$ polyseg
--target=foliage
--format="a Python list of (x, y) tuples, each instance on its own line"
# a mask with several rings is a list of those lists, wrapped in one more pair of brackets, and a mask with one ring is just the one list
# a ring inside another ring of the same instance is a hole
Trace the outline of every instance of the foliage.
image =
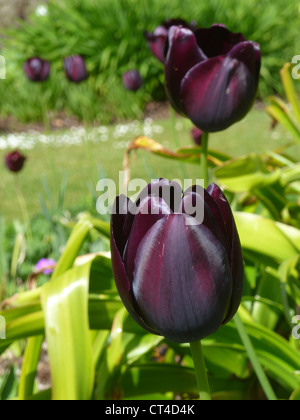
[[(244, 33), (246, 38), (257, 42), (261, 45), (263, 58), (260, 89), (260, 96), (264, 97), (275, 90), (281, 92), (280, 82), (278, 74), (282, 61), (289, 61), (294, 54), (298, 17), (298, 2), (294, 0), (287, 5), (283, 0), (273, 2), (269, 0), (260, 1), (214, 0), (209, 2), (187, 1), (183, 10), (181, 1), (153, 0), (139, 2), (135, 0), (112, 0), (108, 2), (89, 0), (70, 0), (60, 1), (50, 0), (47, 15), (43, 16), (33, 14), (28, 22), (20, 22), (17, 28), (9, 31), (4, 42), (2, 54), (6, 57), (7, 67), (7, 79), (1, 86), (0, 102), (1, 114), (7, 115), (12, 114), (24, 121), (42, 119), (47, 110), (57, 111), (62, 109), (87, 121), (97, 120), (104, 123), (116, 118), (139, 117), (147, 101), (164, 99), (163, 74), (162, 65), (151, 55), (143, 35), (143, 30), (152, 30), (167, 18), (180, 17), (190, 21), (196, 20), (199, 26), (207, 27), (216, 22), (224, 23), (233, 31)], [(29, 56), (40, 56), (51, 61), (52, 69), (51, 80), (42, 85), (34, 86), (26, 80), (23, 71), (23, 63)], [(90, 77), (88, 81), (79, 86), (67, 82), (63, 70), (63, 57), (73, 54), (81, 54), (86, 60)], [(122, 84), (122, 74), (131, 69), (139, 70), (144, 80), (144, 87), (136, 93), (124, 91)]]

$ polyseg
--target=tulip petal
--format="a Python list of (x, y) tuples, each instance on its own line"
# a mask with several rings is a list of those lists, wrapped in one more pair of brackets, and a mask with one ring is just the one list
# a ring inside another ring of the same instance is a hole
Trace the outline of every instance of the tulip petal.
[(197, 127), (204, 131), (213, 132), (223, 130), (244, 117), (252, 105), (256, 94), (257, 88), (255, 80), (244, 63), (228, 56), (219, 56), (200, 63), (192, 68), (185, 76), (181, 84), (181, 96), (183, 104), (184, 113), (190, 118)]
[(140, 193), (136, 202), (136, 205), (139, 206), (142, 200), (149, 196), (161, 198), (170, 208), (173, 212), (178, 209), (180, 204), (183, 193), (182, 189), (179, 184), (175, 181), (170, 181), (163, 178), (158, 179), (154, 180), (145, 187)]
[(244, 277), (244, 269), (243, 258), (240, 240), (230, 205), (222, 191), (216, 184), (212, 184), (206, 189), (212, 197), (219, 208), (224, 220), (224, 225), (226, 227), (231, 246), (231, 253), (230, 262), (232, 274), (233, 286), (232, 296), (229, 313), (228, 313), (224, 323), (226, 323), (230, 321), (237, 311), (241, 301), (243, 293)]
[(128, 276), (130, 283), (133, 279), (133, 275), (135, 264), (135, 259), (137, 250), (141, 241), (151, 227), (159, 220), (167, 215), (171, 214), (173, 212), (170, 208), (161, 198), (157, 197), (147, 196), (141, 203), (138, 208), (139, 213), (135, 215), (132, 227), (128, 241), (124, 253), (123, 259), (125, 263)]
[(138, 324), (148, 331), (152, 333), (157, 334), (156, 330), (144, 322), (144, 320), (140, 318), (136, 309), (135, 308), (135, 301), (132, 295), (132, 292), (130, 282), (129, 282), (125, 267), (123, 262), (116, 242), (115, 237), (119, 236), (119, 230), (121, 227), (121, 218), (118, 217), (118, 215), (112, 215), (111, 222), (111, 255), (112, 265), (115, 283), (120, 296), (124, 305), (129, 313)]
[(235, 58), (244, 63), (247, 67), (249, 71), (254, 77), (258, 85), (261, 63), (261, 53), (260, 49), (259, 44), (251, 41), (245, 41), (237, 45), (232, 49), (228, 55), (233, 58)]
[(173, 26), (169, 31), (169, 46), (166, 59), (165, 68), (166, 91), (172, 105), (178, 112), (182, 112), (182, 107), (180, 95), (180, 87), (182, 79), (187, 72), (198, 63), (206, 59), (206, 57), (198, 46), (194, 35), (192, 31), (186, 28)]
[(190, 342), (199, 340), (215, 332), (223, 322), (230, 299), (232, 280), (225, 249), (208, 229), (204, 226), (186, 226), (186, 216), (181, 214), (173, 214), (158, 221), (148, 232), (139, 246), (136, 258), (136, 269), (134, 273), (133, 292), (141, 315), (148, 325), (155, 325), (160, 334), (175, 342)]
[(225, 54), (227, 54), (233, 47), (235, 45), (246, 40), (243, 35), (239, 33), (233, 33), (227, 29), (227, 27), (223, 25), (219, 25), (215, 24), (208, 28), (200, 28), (195, 31), (195, 35), (199, 46), (206, 55), (206, 56), (210, 58)]

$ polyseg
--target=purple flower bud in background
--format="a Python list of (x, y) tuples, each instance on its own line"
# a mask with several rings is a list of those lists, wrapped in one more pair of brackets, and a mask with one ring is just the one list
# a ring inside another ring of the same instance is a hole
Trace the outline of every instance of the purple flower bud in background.
[(191, 130), (191, 135), (194, 142), (196, 146), (201, 146), (202, 141), (203, 131), (196, 127), (193, 127)]
[(64, 60), (64, 67), (66, 76), (68, 80), (75, 83), (79, 83), (87, 79), (88, 75), (85, 62), (82, 56), (74, 55), (73, 56), (67, 57)]
[(32, 81), (37, 82), (41, 82), (45, 81), (49, 78), (50, 72), (50, 65), (49, 61), (44, 60), (38, 57), (32, 57), (34, 58), (30, 58), (25, 62), (24, 66), (24, 70), (28, 78)]
[(8, 169), (12, 172), (16, 173), (21, 171), (23, 168), (24, 164), (26, 160), (26, 157), (22, 155), (19, 151), (18, 152), (17, 150), (10, 153), (5, 156), (5, 164)]
[(203, 131), (212, 132), (223, 130), (243, 118), (250, 109), (254, 102), (258, 88), (261, 60), (260, 46), (252, 41), (246, 41), (243, 35), (230, 32), (224, 25), (213, 25), (210, 29), (197, 29), (193, 32), (189, 29), (178, 26), (171, 27), (168, 36), (168, 49), (165, 66), (165, 77), (167, 94), (172, 106), (180, 113), (191, 119), (194, 124)]
[[(179, 184), (161, 179), (153, 182), (146, 187), (135, 204), (125, 196), (117, 196), (111, 221), (111, 242), (112, 264), (116, 285), (122, 301), (131, 315), (143, 328), (157, 335), (161, 335), (174, 342), (190, 342), (200, 340), (218, 330), (220, 326), (230, 321), (237, 311), (242, 298), (244, 273), (241, 245), (230, 205), (218, 185), (212, 184), (205, 190), (195, 185), (183, 194)], [(200, 203), (204, 206), (204, 221), (198, 224), (189, 210)], [(165, 190), (169, 191), (170, 200), (165, 201)]]
[[(145, 30), (144, 35), (148, 43), (150, 49), (152, 53), (157, 59), (163, 63), (165, 62), (165, 47), (168, 36), (168, 32), (171, 26), (176, 26), (189, 27), (189, 24), (185, 21), (181, 19), (171, 19), (164, 22), (153, 31), (153, 33)], [(191, 26), (194, 27), (194, 21)]]
[(138, 71), (136, 70), (130, 70), (123, 75), (122, 80), (123, 84), (125, 88), (131, 91), (138, 91), (141, 87), (143, 83), (142, 79)]
[(35, 267), (35, 271), (40, 272), (41, 272), (42, 270), (43, 274), (48, 275), (52, 273), (56, 264), (56, 261), (52, 259), (46, 259), (44, 258), (39, 261), (38, 262)]

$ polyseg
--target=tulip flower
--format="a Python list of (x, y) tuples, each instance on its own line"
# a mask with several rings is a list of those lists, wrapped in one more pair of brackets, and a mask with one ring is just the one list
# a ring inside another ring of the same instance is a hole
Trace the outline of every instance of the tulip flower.
[(145, 30), (144, 35), (148, 43), (150, 49), (152, 53), (157, 59), (163, 63), (165, 62), (165, 46), (168, 36), (168, 32), (171, 26), (176, 26), (189, 27), (188, 23), (181, 19), (171, 19), (164, 22), (159, 26), (155, 29), (153, 33)]
[(142, 79), (139, 72), (136, 70), (130, 70), (123, 75), (122, 79), (124, 87), (128, 90), (133, 91), (138, 91), (141, 87), (143, 83)]
[(197, 127), (206, 132), (213, 132), (223, 130), (243, 118), (251, 108), (257, 94), (261, 62), (260, 46), (256, 43), (251, 41), (246, 41), (243, 35), (230, 32), (224, 25), (214, 25), (210, 28), (192, 30), (178, 26), (174, 26), (170, 28), (168, 36), (168, 49), (165, 66), (166, 91), (172, 106), (180, 113), (188, 117)]
[(27, 60), (24, 65), (24, 70), (28, 78), (32, 81), (37, 82), (41, 82), (45, 81), (49, 78), (50, 72), (50, 65), (49, 61), (44, 60), (38, 57), (32, 57)]
[(18, 152), (17, 150), (10, 153), (5, 156), (5, 164), (9, 171), (16, 173), (20, 172), (23, 168), (24, 164), (26, 160), (26, 157), (22, 155), (19, 151)]
[(191, 135), (194, 142), (196, 146), (201, 146), (203, 134), (203, 131), (196, 127), (193, 127), (191, 130)]
[[(161, 335), (174, 342), (194, 342), (212, 334), (234, 316), (240, 304), (243, 290), (243, 261), (240, 242), (230, 205), (218, 185), (212, 184), (205, 190), (198, 187), (191, 188), (183, 194), (178, 184), (161, 179), (150, 183), (134, 204), (125, 196), (117, 196), (111, 221), (111, 241), (112, 263), (116, 285), (123, 303), (133, 318), (146, 330), (155, 334)], [(204, 221), (198, 220), (193, 211), (198, 206), (204, 206)]]
[(66, 57), (64, 60), (64, 65), (66, 76), (68, 80), (75, 83), (79, 83), (87, 79), (88, 75), (86, 67), (85, 62), (82, 56), (76, 55), (72, 55), (74, 56)]

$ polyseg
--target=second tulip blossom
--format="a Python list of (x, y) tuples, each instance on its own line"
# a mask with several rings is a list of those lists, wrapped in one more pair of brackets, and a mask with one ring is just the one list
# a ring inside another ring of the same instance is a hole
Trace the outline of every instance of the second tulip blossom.
[[(155, 334), (161, 335), (174, 342), (190, 342), (197, 341), (217, 331), (220, 326), (228, 322), (235, 314), (240, 304), (243, 291), (243, 258), (238, 234), (231, 209), (223, 193), (217, 185), (211, 184), (206, 191), (195, 186), (183, 193), (179, 185), (160, 178), (147, 186), (134, 205), (126, 196), (117, 197), (115, 205), (116, 211), (111, 220), (111, 241), (112, 263), (115, 280), (120, 296), (128, 311), (139, 324), (147, 330)], [(204, 206), (204, 220), (197, 224), (194, 217), (189, 210), (199, 202)], [(169, 202), (164, 201), (162, 192), (165, 189), (171, 193)], [(130, 210), (133, 206), (137, 210), (133, 214)]]
[(261, 61), (260, 47), (256, 42), (246, 41), (243, 35), (230, 32), (224, 25), (214, 25), (210, 28), (192, 30), (179, 26), (174, 26), (170, 28), (168, 36), (168, 50), (165, 65), (165, 74), (167, 95), (173, 107), (179, 112), (190, 118), (193, 123), (203, 131), (212, 132), (223, 130), (243, 118), (253, 105), (258, 89)]

